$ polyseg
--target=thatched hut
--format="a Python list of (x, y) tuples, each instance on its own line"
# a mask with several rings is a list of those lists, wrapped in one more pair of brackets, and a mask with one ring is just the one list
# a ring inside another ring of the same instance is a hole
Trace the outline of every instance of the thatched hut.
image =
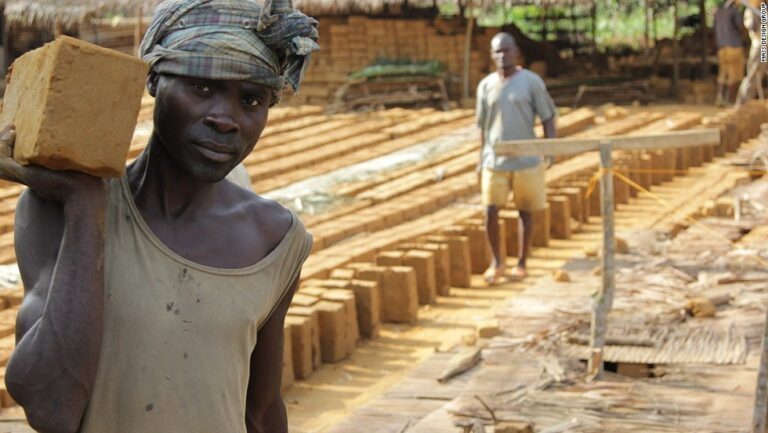
[[(141, 28), (135, 29), (136, 23), (142, 21), (135, 18), (149, 13), (160, 0), (5, 0), (4, 12), (2, 17), (3, 35), (2, 41), (6, 65), (10, 64), (16, 57), (49, 41), (61, 34), (71, 35), (125, 51), (130, 51), (134, 44), (134, 39), (141, 36)], [(109, 32), (119, 27), (118, 33), (128, 33), (128, 37), (123, 36), (116, 38)]]

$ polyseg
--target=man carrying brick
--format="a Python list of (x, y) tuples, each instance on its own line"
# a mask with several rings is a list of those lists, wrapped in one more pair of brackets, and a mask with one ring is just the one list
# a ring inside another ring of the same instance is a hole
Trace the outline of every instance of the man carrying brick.
[[(124, 177), (107, 181), (86, 174), (19, 165), (10, 158), (0, 158), (0, 177), (28, 185), (17, 207), (16, 249), (26, 293), (17, 324), (18, 345), (7, 368), (6, 383), (13, 398), (23, 406), (32, 427), (41, 432), (120, 433), (189, 432), (287, 433), (286, 409), (279, 394), (283, 351), (283, 321), (298, 281), (301, 265), (311, 249), (311, 239), (295, 214), (224, 179), (227, 174), (251, 152), (265, 126), (269, 110), (287, 83), (297, 90), (310, 52), (317, 49), (317, 21), (293, 10), (289, 0), (266, 1), (263, 10), (252, 0), (168, 0), (159, 7), (141, 47), (141, 57), (151, 65), (147, 91), (155, 97), (154, 130), (146, 150), (128, 167)], [(13, 142), (13, 130), (5, 129), (5, 143)]]
[(500, 207), (506, 205), (510, 189), (513, 193), (513, 199), (520, 216), (520, 227), (518, 263), (509, 275), (515, 279), (524, 279), (527, 275), (526, 263), (532, 244), (534, 219), (533, 213), (546, 208), (545, 168), (541, 157), (514, 157), (496, 156), (495, 145), (502, 141), (536, 138), (534, 131), (535, 115), (541, 119), (545, 138), (556, 138), (556, 108), (546, 89), (544, 82), (537, 74), (518, 66), (518, 49), (513, 37), (506, 33), (499, 33), (491, 40), (491, 55), (497, 70), (481, 80), (477, 90), (477, 123), (481, 130), (482, 151), (480, 160), (482, 201), (486, 209), (486, 229), (492, 254), (491, 264), (484, 274), (485, 280), (493, 285), (506, 277), (505, 263), (500, 253), (498, 213)]

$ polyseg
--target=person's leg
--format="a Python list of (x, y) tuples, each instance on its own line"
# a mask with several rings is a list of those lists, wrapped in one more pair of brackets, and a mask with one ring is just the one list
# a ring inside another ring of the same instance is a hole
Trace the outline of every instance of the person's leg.
[(737, 82), (729, 84), (728, 89), (728, 95), (727, 104), (731, 105), (735, 105), (737, 95), (740, 82)]
[(496, 283), (504, 276), (505, 270), (505, 266), (504, 259), (501, 255), (498, 218), (499, 208), (505, 205), (509, 194), (509, 178), (508, 173), (487, 169), (483, 169), (481, 175), (481, 189), (482, 203), (486, 210), (485, 214), (485, 224), (487, 240), (492, 254), (491, 264), (484, 273), (485, 280), (490, 283)]
[(527, 268), (527, 259), (531, 251), (533, 240), (533, 229), (535, 223), (532, 212), (529, 211), (519, 210), (519, 233), (521, 234), (519, 237), (519, 242), (518, 269), (525, 271)]
[(518, 257), (518, 265), (511, 271), (511, 276), (517, 279), (521, 279), (527, 277), (527, 260), (531, 253), (533, 242), (533, 234), (535, 223), (534, 212), (544, 209), (547, 205), (546, 198), (545, 171), (543, 164), (532, 168), (519, 171), (514, 173), (513, 184), (513, 191), (514, 201), (520, 215)]
[(488, 242), (492, 253), (492, 260), (489, 268), (497, 269), (503, 266), (503, 260), (500, 255), (500, 248), (498, 214), (498, 207), (494, 205), (486, 206), (485, 221), (485, 225)]
[(726, 69), (727, 65), (727, 60), (725, 50), (721, 48), (719, 49), (717, 54), (718, 58), (718, 68), (717, 85), (717, 89), (715, 105), (720, 106), (724, 105), (725, 79), (727, 75)]
[(745, 54), (743, 48), (739, 47), (733, 47), (729, 50), (730, 52), (728, 78), (726, 82), (728, 82), (728, 104), (732, 105), (736, 103), (739, 86), (745, 75)]

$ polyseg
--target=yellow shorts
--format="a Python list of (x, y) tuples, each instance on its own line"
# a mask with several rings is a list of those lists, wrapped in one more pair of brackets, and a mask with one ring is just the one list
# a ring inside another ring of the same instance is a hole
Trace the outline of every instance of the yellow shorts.
[(519, 210), (534, 212), (545, 208), (547, 203), (546, 198), (545, 173), (544, 164), (532, 168), (513, 172), (499, 171), (487, 168), (483, 168), (481, 176), (481, 186), (482, 202), (484, 206), (503, 206), (507, 203), (510, 190), (512, 190), (515, 207)]
[(718, 50), (718, 59), (719, 67), (717, 81), (720, 84), (737, 84), (745, 77), (745, 55), (743, 47), (723, 47)]

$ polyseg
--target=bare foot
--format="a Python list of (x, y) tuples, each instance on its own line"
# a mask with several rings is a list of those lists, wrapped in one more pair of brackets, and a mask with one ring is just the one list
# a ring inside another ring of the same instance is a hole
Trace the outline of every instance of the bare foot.
[(524, 280), (528, 275), (526, 268), (521, 266), (515, 266), (512, 270), (509, 275), (513, 280), (518, 281)]
[(490, 285), (498, 284), (506, 280), (505, 273), (506, 275), (506, 267), (502, 266), (498, 267), (492, 265), (484, 272), (483, 276), (484, 280)]

